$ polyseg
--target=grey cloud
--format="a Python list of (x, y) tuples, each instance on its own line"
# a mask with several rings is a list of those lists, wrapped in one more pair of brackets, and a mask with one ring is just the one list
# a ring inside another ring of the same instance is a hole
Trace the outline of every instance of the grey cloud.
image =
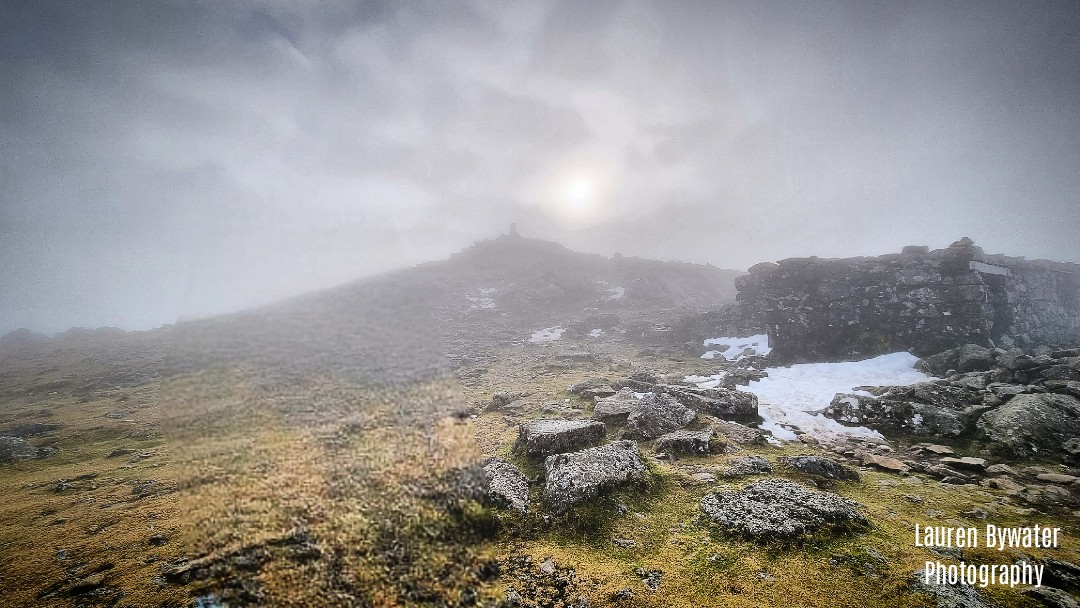
[[(583, 249), (703, 262), (736, 268), (793, 255), (855, 255), (887, 252), (911, 242), (942, 246), (967, 233), (991, 251), (1078, 261), (1080, 173), (1080, 11), (1074, 3), (710, 2), (359, 2), (209, 1), (199, 2), (13, 2), (0, 12), (0, 191), (0, 331), (24, 325), (52, 331), (74, 324), (148, 327), (183, 315), (220, 313), (442, 256), (517, 222), (523, 231)], [(545, 199), (552, 180), (584, 163), (611, 181), (606, 206), (593, 220), (576, 224), (557, 221)]]

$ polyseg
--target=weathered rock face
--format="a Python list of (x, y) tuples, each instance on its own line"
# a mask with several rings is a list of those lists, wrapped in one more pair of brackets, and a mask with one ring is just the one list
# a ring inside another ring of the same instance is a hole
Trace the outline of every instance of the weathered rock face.
[[(868, 258), (829, 259), (809, 258), (788, 259), (775, 264), (758, 264), (736, 282), (738, 307), (743, 310), (734, 317), (764, 319), (772, 351), (771, 358), (779, 362), (851, 359), (910, 349), (923, 356), (965, 344), (1010, 346), (1080, 343), (1080, 265), (985, 254), (968, 239), (962, 239), (946, 249), (925, 252), (917, 248), (906, 248), (904, 253)], [(966, 368), (977, 369), (985, 364), (985, 353), (972, 351), (964, 358)]]
[(605, 424), (596, 421), (541, 419), (522, 424), (519, 428), (519, 436), (513, 450), (532, 458), (537, 458), (559, 453), (571, 451), (597, 444), (603, 440), (606, 433)]
[(680, 430), (665, 434), (658, 438), (655, 445), (656, 451), (670, 454), (693, 455), (706, 455), (718, 451), (724, 447), (722, 443), (715, 440), (716, 433), (711, 428), (698, 431)]
[(622, 388), (615, 394), (609, 397), (597, 399), (594, 406), (592, 417), (598, 420), (609, 422), (616, 422), (624, 420), (631, 413), (638, 408), (639, 401), (634, 396), (634, 391), (629, 388)]
[(520, 470), (512, 464), (500, 458), (491, 458), (483, 466), (487, 487), (488, 499), (494, 504), (511, 508), (523, 512), (527, 510), (529, 495), (528, 482)]
[(693, 421), (697, 415), (696, 411), (686, 407), (673, 397), (667, 394), (661, 394), (652, 393), (642, 398), (637, 409), (630, 414), (627, 419), (628, 428), (634, 435), (644, 438), (655, 438), (679, 429)]
[(783, 457), (779, 459), (782, 463), (800, 472), (812, 476), (835, 480), (857, 481), (861, 478), (858, 473), (835, 460), (829, 458), (807, 455), (809, 456)]
[(753, 483), (740, 491), (720, 491), (705, 497), (701, 503), (701, 509), (715, 523), (730, 533), (761, 541), (776, 539), (790, 540), (814, 532), (827, 529), (845, 532), (863, 529), (869, 526), (869, 521), (859, 512), (860, 504), (831, 493), (813, 491), (797, 483), (778, 478), (768, 478)]
[(547, 505), (555, 512), (561, 512), (597, 496), (603, 491), (645, 479), (646, 469), (635, 442), (629, 441), (620, 441), (602, 446), (571, 453), (552, 455), (545, 460), (546, 482), (543, 495)]
[(711, 423), (714, 429), (727, 440), (732, 443), (745, 444), (756, 444), (765, 442), (765, 436), (763, 432), (758, 429), (749, 427), (735, 422), (720, 420), (715, 420)]
[(1060, 451), (1068, 440), (1080, 435), (1080, 400), (1068, 395), (1054, 394), (1022, 394), (1014, 397), (1004, 404), (984, 414), (977, 423), (978, 428), (990, 438), (1018, 455)]

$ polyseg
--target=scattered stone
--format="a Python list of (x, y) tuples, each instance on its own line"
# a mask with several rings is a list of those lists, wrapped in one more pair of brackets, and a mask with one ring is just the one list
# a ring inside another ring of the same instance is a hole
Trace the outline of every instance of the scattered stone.
[(780, 457), (780, 462), (798, 471), (808, 475), (835, 480), (857, 481), (861, 478), (857, 472), (830, 458), (808, 455), (792, 457)]
[(503, 506), (522, 512), (527, 511), (529, 496), (529, 489), (527, 480), (520, 470), (512, 464), (500, 458), (491, 458), (483, 466), (486, 481), (488, 498), (496, 505)]
[(552, 455), (545, 460), (546, 480), (544, 491), (544, 500), (552, 510), (558, 513), (595, 497), (603, 491), (644, 479), (646, 475), (646, 468), (635, 443), (631, 441), (620, 441), (603, 446), (591, 448), (577, 452)]
[(639, 400), (634, 397), (634, 391), (629, 388), (622, 388), (614, 395), (596, 400), (593, 411), (592, 418), (607, 422), (617, 422), (623, 420), (639, 407)]
[(975, 470), (985, 470), (989, 464), (985, 459), (973, 457), (945, 457), (938, 460), (943, 464), (960, 468)]
[(570, 386), (567, 390), (573, 394), (588, 398), (599, 398), (608, 397), (616, 394), (616, 390), (610, 386), (610, 380), (595, 377)]
[(716, 481), (716, 477), (713, 473), (705, 472), (696, 472), (691, 475), (691, 478), (701, 483), (712, 483)]
[(765, 435), (760, 430), (746, 426), (736, 422), (714, 419), (711, 424), (716, 431), (730, 442), (740, 444), (759, 444), (765, 442)]
[(540, 419), (521, 424), (519, 428), (519, 435), (514, 447), (514, 452), (533, 458), (545, 457), (554, 454), (571, 451), (597, 444), (603, 440), (606, 434), (606, 427), (602, 422), (583, 420), (570, 420)]
[(617, 538), (613, 538), (612, 543), (617, 547), (626, 549), (627, 548), (634, 548), (637, 544), (635, 540), (631, 539)]
[(731, 533), (761, 541), (775, 538), (789, 540), (824, 529), (831, 529), (844, 532), (865, 529), (871, 524), (858, 510), (862, 505), (832, 493), (814, 491), (794, 482), (778, 478), (768, 478), (753, 483), (740, 491), (719, 491), (706, 496), (701, 503), (701, 508), (712, 521)]
[(162, 534), (158, 534), (150, 537), (147, 541), (149, 545), (154, 546), (162, 546), (168, 542), (168, 537)]
[(6, 430), (0, 431), (0, 435), (24, 438), (45, 435), (62, 428), (62, 424), (48, 423), (31, 422), (20, 424)]
[(661, 570), (651, 569), (647, 570), (642, 568), (639, 568), (634, 571), (638, 576), (642, 577), (642, 581), (648, 589), (654, 591), (658, 590), (661, 584), (662, 576), (663, 572)]
[(952, 447), (936, 444), (919, 444), (914, 447), (939, 455), (947, 456), (951, 455), (955, 455), (955, 451)]
[(714, 440), (716, 433), (711, 428), (698, 431), (680, 430), (671, 432), (657, 438), (655, 445), (656, 451), (674, 454), (707, 455), (720, 450), (723, 446)]
[(727, 477), (732, 477), (748, 475), (769, 474), (773, 472), (772, 465), (764, 457), (751, 455), (732, 459), (729, 463), (728, 467), (722, 474)]
[(994, 464), (986, 467), (985, 472), (990, 475), (1005, 475), (1016, 476), (1017, 472), (1006, 464)]
[(1072, 475), (1053, 473), (1045, 473), (1035, 476), (1040, 481), (1062, 485), (1075, 484), (1080, 478)]
[(498, 392), (493, 394), (491, 400), (491, 409), (499, 410), (520, 399), (529, 395), (527, 392)]
[(1044, 584), (1068, 591), (1076, 591), (1080, 590), (1080, 567), (1073, 563), (1054, 559), (1045, 560), (1045, 564)]
[(627, 419), (628, 428), (636, 435), (645, 438), (654, 438), (676, 430), (692, 422), (698, 416), (695, 411), (686, 407), (670, 395), (654, 393), (646, 396), (640, 400), (639, 408), (630, 414)]
[(871, 466), (888, 471), (898, 473), (906, 473), (910, 471), (910, 467), (898, 459), (865, 452), (861, 454), (862, 465)]

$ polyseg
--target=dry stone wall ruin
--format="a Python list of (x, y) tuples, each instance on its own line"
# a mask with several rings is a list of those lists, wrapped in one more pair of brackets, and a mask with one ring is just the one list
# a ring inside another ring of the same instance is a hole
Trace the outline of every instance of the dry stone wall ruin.
[(775, 359), (784, 362), (854, 359), (907, 349), (922, 357), (967, 343), (1009, 348), (1042, 345), (1071, 345), (1080, 343), (1080, 265), (987, 254), (966, 237), (946, 248), (930, 251), (928, 247), (908, 246), (899, 254), (841, 259), (799, 258), (759, 264), (737, 280), (737, 303), (722, 316), (763, 326), (767, 330)]

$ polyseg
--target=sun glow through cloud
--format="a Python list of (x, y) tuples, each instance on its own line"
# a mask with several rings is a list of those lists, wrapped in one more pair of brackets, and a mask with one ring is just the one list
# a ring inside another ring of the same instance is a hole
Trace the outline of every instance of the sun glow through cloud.
[(616, 171), (611, 163), (605, 163), (593, 158), (576, 158), (558, 166), (544, 179), (542, 207), (554, 220), (565, 228), (580, 229), (596, 225), (605, 221), (611, 217), (613, 209), (614, 187)]

